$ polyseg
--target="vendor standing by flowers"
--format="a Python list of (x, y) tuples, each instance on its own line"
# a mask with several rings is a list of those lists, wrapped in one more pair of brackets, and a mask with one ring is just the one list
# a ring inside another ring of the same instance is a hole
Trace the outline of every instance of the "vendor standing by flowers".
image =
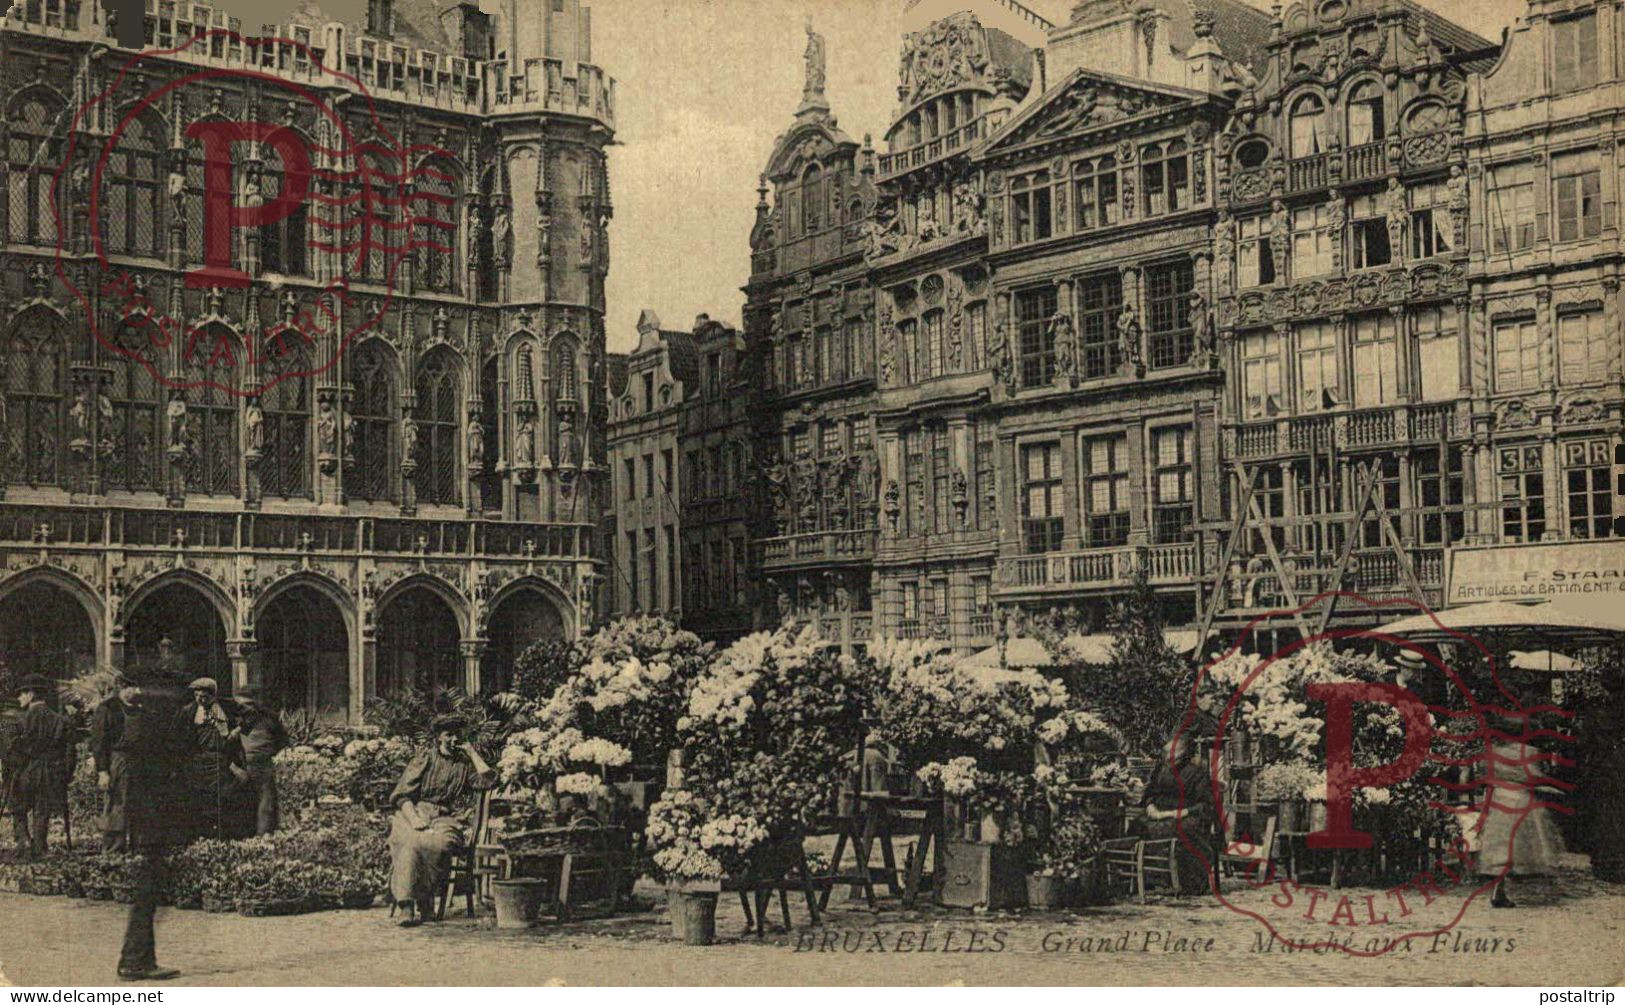
[(450, 855), (471, 840), (469, 796), (475, 791), (491, 788), (497, 774), (461, 736), (467, 724), (457, 716), (437, 716), (432, 725), (434, 744), (409, 762), (389, 800), (397, 809), (392, 818), (388, 842), (391, 858), (390, 894), (397, 905), (405, 911), (402, 927), (418, 926), (431, 909), (434, 892), (442, 887)]

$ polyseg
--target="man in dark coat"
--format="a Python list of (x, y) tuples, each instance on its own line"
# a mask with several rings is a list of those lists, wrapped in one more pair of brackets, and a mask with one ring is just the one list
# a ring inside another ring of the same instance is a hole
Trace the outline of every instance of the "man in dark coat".
[(183, 774), (203, 836), (230, 839), (249, 836), (231, 811), (240, 803), (239, 782), (247, 778), (239, 764), (240, 750), (231, 732), (235, 724), (235, 708), (219, 701), (217, 684), (213, 678), (199, 677), (188, 686), (193, 700), (180, 711), (181, 724), (193, 734), (190, 755)]
[(273, 760), (277, 753), (288, 746), (288, 737), (279, 716), (260, 705), (260, 689), (249, 686), (238, 690), (235, 696), (238, 707), (237, 723), (228, 736), (239, 743), (242, 765), (247, 774), (247, 803), (254, 816), (254, 833), (259, 836), (273, 833), (279, 824), (279, 807)]
[(9, 752), (7, 767), (8, 791), (18, 846), (26, 858), (33, 859), (45, 855), (51, 814), (61, 811), (64, 762), (67, 754), (68, 720), (48, 707), (46, 700), (53, 686), (49, 679), (31, 674), (20, 683), (18, 691), (18, 705), (23, 711), (22, 720)]
[(126, 712), (120, 747), (125, 756), (125, 818), (128, 849), (137, 856), (134, 891), (117, 972), (125, 980), (167, 980), (179, 975), (177, 971), (160, 967), (156, 960), (154, 922), (160, 894), (167, 875), (167, 855), (199, 835), (196, 807), (181, 776), (195, 747), (195, 735), (184, 712), (189, 705), (185, 686), (157, 672), (140, 676), (119, 693)]
[(90, 722), (90, 745), (99, 788), (105, 794), (101, 824), (104, 851), (116, 852), (125, 850), (127, 843), (125, 818), (126, 782), (126, 757), (122, 744), (126, 713), (124, 702), (115, 694), (106, 698), (97, 707)]

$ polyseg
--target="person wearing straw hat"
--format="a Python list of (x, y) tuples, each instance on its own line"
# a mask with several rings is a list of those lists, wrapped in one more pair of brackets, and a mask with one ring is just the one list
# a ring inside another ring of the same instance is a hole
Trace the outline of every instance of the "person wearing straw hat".
[(8, 795), (13, 814), (15, 835), (19, 849), (25, 858), (32, 860), (46, 854), (50, 816), (61, 809), (61, 781), (68, 740), (68, 720), (50, 708), (47, 699), (54, 687), (53, 682), (37, 673), (22, 678), (17, 690), (17, 704), (23, 711), (20, 726), (8, 753), (7, 773)]
[(443, 886), (449, 857), (469, 839), (470, 811), (467, 798), (476, 791), (489, 788), (496, 782), (495, 772), (462, 736), (468, 725), (456, 715), (438, 715), (431, 724), (433, 744), (410, 760), (389, 799), (396, 810), (392, 817), (388, 839), (391, 860), (390, 893), (394, 903), (404, 911), (402, 927), (418, 926), (430, 914), (433, 894)]

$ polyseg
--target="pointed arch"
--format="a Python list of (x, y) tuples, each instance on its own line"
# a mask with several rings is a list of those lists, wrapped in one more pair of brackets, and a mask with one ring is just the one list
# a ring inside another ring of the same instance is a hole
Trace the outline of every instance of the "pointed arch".
[(113, 446), (106, 461), (105, 474), (109, 486), (130, 491), (156, 490), (162, 488), (163, 429), (164, 389), (155, 372), (151, 322), (141, 318), (134, 318), (112, 331), (111, 341), (123, 352), (103, 352), (103, 358), (113, 373), (108, 393), (112, 408), (112, 430), (102, 435)]
[(423, 289), (445, 293), (458, 293), (460, 230), (459, 212), (464, 190), (460, 180), (464, 174), (452, 158), (442, 155), (425, 158), (414, 172), (410, 207), (413, 224), (412, 240), (416, 256), (415, 283)]
[(394, 436), (399, 396), (399, 361), (393, 349), (381, 337), (362, 340), (349, 355), (350, 383), (353, 390), (350, 412), (354, 422), (352, 451), (356, 462), (347, 474), (346, 491), (351, 498), (383, 501), (396, 499), (394, 475), (396, 454)]
[(21, 572), (0, 581), (0, 651), (9, 654), (8, 667), (14, 674), (39, 673), (55, 679), (65, 679), (96, 665), (104, 648), (103, 606), (92, 588), (73, 574), (56, 568), (42, 567)]
[(51, 247), (57, 242), (59, 205), (55, 191), (63, 154), (63, 137), (67, 134), (60, 121), (66, 108), (65, 101), (51, 89), (40, 86), (25, 89), (13, 97), (5, 113), (9, 128), (5, 155), (8, 166), (6, 178), (6, 237), (11, 243)]
[(268, 356), (262, 365), (261, 378), (266, 389), (259, 397), (262, 444), (259, 465), (261, 495), (285, 498), (308, 498), (313, 496), (310, 462), (310, 449), (312, 400), (310, 371), (312, 366), (308, 352), (285, 339), (280, 342), (285, 351)]
[(459, 501), (459, 444), (462, 421), (461, 364), (457, 355), (446, 346), (433, 348), (420, 362), (415, 377), (416, 398), (414, 415), (418, 429), (419, 449), (418, 496), (424, 503), (455, 504)]
[[(313, 237), (308, 209), (308, 200), (299, 200), (286, 215), (258, 227), (260, 266), (263, 273), (305, 277), (313, 274), (309, 245)], [(261, 145), (263, 162), (257, 182), (261, 197), (267, 204), (279, 198), (286, 183), (285, 168), (279, 151), (273, 143), (268, 142)], [(313, 139), (302, 129), (286, 125), (279, 128), (294, 134), (307, 150), (318, 149)]]
[(242, 386), (241, 376), (247, 355), (241, 334), (218, 319), (205, 324), (181, 346), (183, 386), (187, 387), (186, 398), (185, 448), (187, 452), (186, 479), (188, 491), (213, 495), (231, 495), (237, 491), (239, 458), (238, 412), (239, 398), (231, 389)]
[(167, 235), (163, 181), (166, 174), (165, 160), (167, 128), (160, 116), (151, 112), (143, 114), (131, 113), (111, 139), (102, 171), (101, 210), (94, 221), (103, 249), (109, 254), (151, 258), (161, 258), (167, 246)]
[(32, 486), (65, 485), (69, 347), (66, 326), (59, 312), (37, 304), (18, 312), (0, 338), (0, 388), (5, 406), (4, 422), (0, 424), (0, 464), (7, 482)]

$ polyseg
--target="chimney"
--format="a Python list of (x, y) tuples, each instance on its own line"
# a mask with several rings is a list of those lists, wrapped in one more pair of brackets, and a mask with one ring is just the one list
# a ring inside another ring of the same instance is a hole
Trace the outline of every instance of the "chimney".
[(394, 27), (394, 0), (367, 0), (367, 34), (381, 38), (392, 38)]

